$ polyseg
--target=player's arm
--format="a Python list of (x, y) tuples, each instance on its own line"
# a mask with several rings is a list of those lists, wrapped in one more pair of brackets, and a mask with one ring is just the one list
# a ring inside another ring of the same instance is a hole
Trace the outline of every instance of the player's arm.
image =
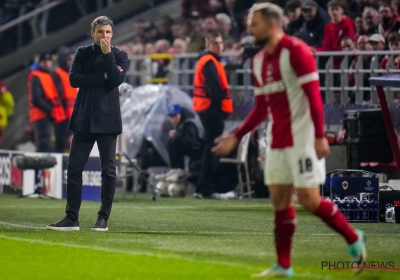
[(105, 86), (106, 80), (103, 73), (88, 74), (84, 73), (82, 65), (86, 62), (88, 58), (86, 57), (85, 48), (81, 47), (82, 48), (78, 48), (75, 54), (69, 74), (70, 85), (75, 88), (85, 88), (100, 87)]
[(326, 157), (329, 153), (329, 146), (325, 137), (324, 124), (324, 114), (322, 100), (319, 85), (319, 76), (316, 65), (315, 58), (309, 48), (304, 45), (299, 45), (296, 50), (291, 52), (290, 57), (290, 62), (295, 72), (299, 82), (307, 98), (309, 103), (311, 116), (314, 124), (315, 134), (315, 146), (318, 158)]

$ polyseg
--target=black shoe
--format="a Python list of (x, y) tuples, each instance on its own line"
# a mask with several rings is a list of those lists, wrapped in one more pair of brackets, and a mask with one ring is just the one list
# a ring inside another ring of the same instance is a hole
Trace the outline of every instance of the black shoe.
[(98, 219), (94, 225), (93, 224), (92, 230), (95, 231), (108, 231), (107, 221), (104, 219)]
[(53, 224), (48, 225), (47, 228), (47, 229), (59, 231), (78, 231), (80, 230), (79, 225), (79, 221), (73, 221), (66, 217), (64, 217), (59, 221)]

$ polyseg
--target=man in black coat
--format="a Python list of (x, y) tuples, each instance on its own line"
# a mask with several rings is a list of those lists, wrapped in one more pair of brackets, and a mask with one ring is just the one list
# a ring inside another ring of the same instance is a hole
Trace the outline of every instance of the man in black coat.
[(71, 86), (79, 89), (68, 129), (73, 130), (73, 138), (69, 154), (67, 178), (67, 195), (66, 216), (57, 223), (49, 225), (47, 229), (58, 230), (79, 230), (78, 216), (82, 198), (82, 172), (95, 142), (97, 142), (100, 155), (102, 184), (101, 191), (101, 204), (97, 220), (92, 229), (96, 231), (108, 231), (107, 222), (110, 214), (115, 191), (116, 175), (115, 157), (117, 136), (122, 133), (122, 124), (120, 110), (118, 86), (124, 81), (128, 65), (127, 54), (111, 45), (111, 40), (113, 32), (113, 23), (107, 16), (100, 16), (91, 23), (91, 35), (94, 39), (94, 44), (77, 48), (69, 75)]

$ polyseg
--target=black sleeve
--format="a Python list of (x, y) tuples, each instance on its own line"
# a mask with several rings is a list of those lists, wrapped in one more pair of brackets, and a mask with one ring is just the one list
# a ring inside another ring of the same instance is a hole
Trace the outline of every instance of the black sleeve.
[[(111, 87), (112, 88), (116, 88), (117, 87), (124, 82), (126, 74), (128, 67), (128, 57), (126, 53), (127, 52), (121, 51), (119, 50), (115, 55), (111, 52), (104, 55), (103, 56), (104, 60), (106, 64), (106, 69), (108, 80), (106, 81), (107, 85)], [(118, 66), (122, 68), (123, 72), (121, 72), (118, 68)]]
[(209, 60), (204, 66), (203, 70), (203, 74), (205, 79), (205, 86), (207, 90), (207, 91), (211, 93), (211, 97), (212, 103), (214, 103), (219, 107), (226, 94), (221, 85), (216, 67), (213, 61)]
[(45, 96), (44, 91), (39, 78), (35, 76), (33, 76), (31, 82), (31, 84), (32, 104), (36, 107), (50, 115), (52, 110), (52, 105), (49, 101), (45, 99)]
[(85, 48), (78, 48), (75, 54), (69, 74), (69, 78), (71, 86), (75, 88), (86, 88), (101, 87), (106, 85), (106, 81), (103, 73), (89, 74), (84, 74), (83, 71), (83, 67), (82, 67), (86, 60), (85, 55)]
[(192, 123), (189, 122), (185, 124), (180, 132), (177, 136), (177, 137), (181, 137), (183, 145), (186, 147), (191, 147), (191, 148), (195, 147), (198, 143), (199, 140), (198, 133), (196, 126)]

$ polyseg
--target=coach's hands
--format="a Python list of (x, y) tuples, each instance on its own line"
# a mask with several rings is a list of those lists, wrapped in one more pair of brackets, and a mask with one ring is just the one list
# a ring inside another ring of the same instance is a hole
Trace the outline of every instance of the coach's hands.
[(238, 139), (232, 134), (225, 134), (220, 136), (214, 140), (215, 145), (211, 150), (215, 155), (219, 156), (223, 156), (228, 154), (235, 148), (238, 143)]
[(105, 38), (101, 38), (103, 39), (100, 39), (100, 46), (103, 53), (103, 54), (107, 54), (107, 53), (111, 52), (111, 44), (109, 40)]
[(315, 141), (315, 148), (318, 159), (320, 159), (329, 155), (330, 151), (328, 140), (324, 137), (322, 138), (316, 138)]

